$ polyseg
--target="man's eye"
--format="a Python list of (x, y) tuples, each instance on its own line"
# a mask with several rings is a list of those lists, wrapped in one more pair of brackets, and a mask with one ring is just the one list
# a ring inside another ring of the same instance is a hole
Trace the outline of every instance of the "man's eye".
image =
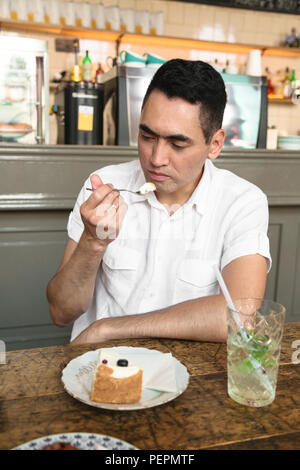
[(141, 136), (143, 139), (148, 141), (153, 139), (155, 137), (143, 134), (141, 134)]
[(173, 142), (172, 144), (173, 148), (177, 149), (178, 150), (182, 150), (186, 147), (185, 146), (179, 145)]

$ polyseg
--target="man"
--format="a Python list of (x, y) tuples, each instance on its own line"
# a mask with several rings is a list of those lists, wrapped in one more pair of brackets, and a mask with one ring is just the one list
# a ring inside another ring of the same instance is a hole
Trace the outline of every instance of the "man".
[[(215, 263), (220, 268), (232, 298), (264, 296), (267, 273), (271, 263), (267, 236), (268, 218), (268, 206), (266, 196), (254, 185), (225, 170), (217, 169), (212, 162), (220, 154), (225, 138), (222, 122), (226, 99), (225, 86), (220, 74), (205, 62), (174, 59), (161, 66), (155, 74), (144, 99), (140, 121), (138, 141), (139, 159), (128, 163), (108, 166), (92, 174), (81, 190), (68, 224), (69, 239), (60, 267), (47, 288), (51, 315), (56, 326), (64, 326), (74, 322), (71, 340), (75, 343), (92, 342), (135, 337), (157, 337), (212, 341), (226, 341), (226, 302), (219, 289), (214, 269)], [(143, 196), (122, 192), (122, 196), (113, 188), (124, 188), (135, 191), (146, 181), (154, 183), (157, 191)]]

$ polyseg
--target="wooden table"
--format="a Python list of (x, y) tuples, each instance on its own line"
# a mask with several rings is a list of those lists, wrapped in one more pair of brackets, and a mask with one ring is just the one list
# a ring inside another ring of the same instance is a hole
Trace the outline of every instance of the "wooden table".
[[(296, 349), (291, 348), (293, 341), (300, 340), (300, 322), (286, 323), (283, 341), (276, 397), (271, 405), (261, 408), (246, 407), (238, 404), (227, 396), (226, 344), (169, 340), (156, 340), (146, 339), (112, 342), (101, 345), (107, 347), (122, 345), (145, 347), (171, 353), (186, 366), (190, 374), (190, 382), (186, 391), (176, 399), (163, 405), (138, 411), (112, 411), (91, 407), (73, 398), (64, 391), (61, 381), (61, 371), (71, 359), (91, 349), (97, 349), (100, 345), (72, 345), (8, 352), (6, 358), (6, 364), (0, 365), (0, 449), (8, 449), (33, 439), (51, 434), (71, 432), (87, 432), (104, 434), (117, 437), (131, 443), (140, 449), (162, 450), (231, 449), (300, 449), (300, 364), (293, 363), (292, 354), (296, 355)], [(300, 362), (300, 352), (297, 357)]]

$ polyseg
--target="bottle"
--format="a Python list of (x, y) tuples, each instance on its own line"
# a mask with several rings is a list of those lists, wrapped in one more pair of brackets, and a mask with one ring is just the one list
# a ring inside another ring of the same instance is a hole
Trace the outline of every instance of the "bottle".
[(283, 82), (283, 94), (284, 98), (290, 98), (291, 94), (291, 88), (290, 75), (290, 71), (288, 67), (286, 67), (285, 72), (285, 74)]
[(291, 76), (290, 74), (290, 79), (291, 87), (292, 89), (296, 87), (296, 80), (295, 69), (292, 69)]
[(296, 76), (295, 69), (292, 69), (292, 71), (290, 77), (290, 97), (292, 96), (295, 90), (297, 85), (296, 80)]
[(97, 84), (101, 83), (101, 78), (104, 72), (100, 63), (99, 62), (96, 72), (95, 80)]
[(225, 73), (232, 74), (236, 74), (238, 73), (238, 69), (235, 65), (231, 64), (230, 63), (228, 59), (226, 62), (226, 66), (224, 70)]
[(217, 72), (221, 73), (222, 72), (223, 72), (224, 67), (222, 67), (219, 63), (217, 58), (213, 61), (215, 62), (211, 64)]
[(92, 62), (89, 56), (88, 51), (87, 49), (85, 57), (82, 62), (82, 77), (84, 81), (92, 81)]
[(275, 75), (274, 74), (273, 81), (274, 97), (278, 99), (282, 99), (284, 98), (283, 91), (283, 78), (281, 70), (278, 70)]
[(268, 86), (267, 91), (267, 95), (270, 96), (274, 94), (274, 87), (272, 81), (272, 76), (270, 71), (268, 67), (266, 67), (265, 70), (266, 75), (267, 79), (267, 84)]
[(75, 59), (74, 61), (74, 65), (72, 69), (70, 79), (75, 82), (79, 82), (82, 80), (82, 76), (80, 67), (78, 64), (78, 55), (79, 41), (80, 40), (76, 39), (73, 41), (74, 55)]

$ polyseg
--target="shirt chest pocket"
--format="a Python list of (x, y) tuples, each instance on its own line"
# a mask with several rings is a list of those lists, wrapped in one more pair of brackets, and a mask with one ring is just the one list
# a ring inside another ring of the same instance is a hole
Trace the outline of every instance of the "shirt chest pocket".
[(219, 294), (219, 289), (218, 282), (214, 271), (214, 267), (212, 262), (206, 260), (196, 259), (185, 259), (179, 266), (177, 272), (175, 286), (175, 297), (174, 299), (175, 303), (195, 298)]
[(127, 247), (116, 246), (107, 250), (104, 255), (102, 261), (102, 282), (107, 291), (122, 308), (126, 311), (126, 303), (137, 282), (138, 271), (142, 255), (137, 251)]

